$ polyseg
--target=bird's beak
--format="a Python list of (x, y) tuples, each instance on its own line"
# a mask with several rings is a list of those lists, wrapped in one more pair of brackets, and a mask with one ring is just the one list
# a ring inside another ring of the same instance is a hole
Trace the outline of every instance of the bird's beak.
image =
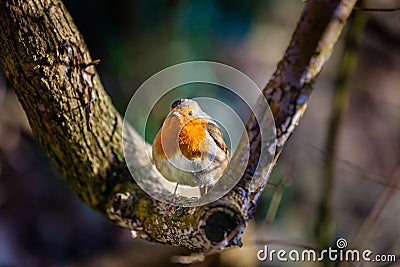
[(181, 114), (177, 111), (173, 111), (171, 114), (171, 116), (175, 116), (179, 117), (183, 115)]

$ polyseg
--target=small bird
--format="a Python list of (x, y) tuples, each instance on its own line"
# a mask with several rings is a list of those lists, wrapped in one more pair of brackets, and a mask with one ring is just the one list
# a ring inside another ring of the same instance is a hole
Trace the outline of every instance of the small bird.
[(170, 112), (164, 121), (154, 140), (152, 148), (152, 155), (155, 166), (166, 180), (177, 183), (173, 195), (175, 198), (177, 188), (179, 184), (195, 187), (199, 187), (201, 196), (207, 194), (209, 187), (215, 184), (222, 175), (228, 164), (230, 159), (229, 151), (224, 141), (221, 130), (212, 118), (207, 113), (203, 112), (196, 101), (188, 99), (179, 99), (172, 103)]

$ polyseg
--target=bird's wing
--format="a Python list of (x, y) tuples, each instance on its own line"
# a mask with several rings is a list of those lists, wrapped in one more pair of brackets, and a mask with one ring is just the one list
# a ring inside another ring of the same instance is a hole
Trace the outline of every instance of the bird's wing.
[(219, 147), (225, 152), (227, 151), (227, 147), (224, 141), (223, 136), (221, 131), (215, 123), (208, 122), (206, 126), (207, 130), (218, 146)]

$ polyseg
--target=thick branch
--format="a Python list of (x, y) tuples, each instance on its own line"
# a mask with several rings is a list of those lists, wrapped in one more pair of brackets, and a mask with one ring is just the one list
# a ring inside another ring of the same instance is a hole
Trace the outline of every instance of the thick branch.
[[(229, 194), (211, 204), (195, 208), (179, 208), (161, 203), (149, 197), (133, 181), (124, 162), (121, 138), (122, 128), (121, 119), (103, 88), (83, 39), (60, 0), (0, 1), (0, 63), (9, 81), (14, 88), (26, 112), (33, 132), (57, 168), (84, 202), (118, 225), (135, 230), (137, 235), (147, 240), (204, 250), (231, 245), (240, 244), (240, 237), (249, 219), (253, 217), (259, 196), (264, 188), (272, 166), (264, 166), (262, 173), (254, 174), (254, 166), (258, 165), (261, 146), (261, 141), (255, 120), (251, 119), (247, 127), (250, 140), (250, 158), (245, 173), (238, 184)], [(356, 0), (329, 1), (325, 0), (307, 1), (300, 21), (285, 55), (264, 91), (275, 117), (278, 134), (278, 157), (283, 145), (295, 128), (305, 110), (308, 98), (311, 92), (311, 83), (328, 58), (347, 18)], [(132, 130), (133, 142), (141, 141), (141, 137)], [(144, 168), (139, 161), (137, 170), (145, 176)], [(256, 189), (250, 185), (256, 180), (262, 181)], [(134, 151), (138, 157), (146, 157), (142, 151)]]

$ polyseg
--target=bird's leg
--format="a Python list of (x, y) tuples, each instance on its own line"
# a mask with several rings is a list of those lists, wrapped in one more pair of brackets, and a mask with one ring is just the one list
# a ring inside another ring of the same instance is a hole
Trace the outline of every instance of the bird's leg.
[(204, 184), (199, 187), (200, 191), (200, 197), (202, 197), (207, 194), (208, 190), (208, 185), (206, 184)]
[(173, 200), (172, 198), (173, 201), (177, 199), (177, 189), (179, 184), (177, 183), (173, 193)]

